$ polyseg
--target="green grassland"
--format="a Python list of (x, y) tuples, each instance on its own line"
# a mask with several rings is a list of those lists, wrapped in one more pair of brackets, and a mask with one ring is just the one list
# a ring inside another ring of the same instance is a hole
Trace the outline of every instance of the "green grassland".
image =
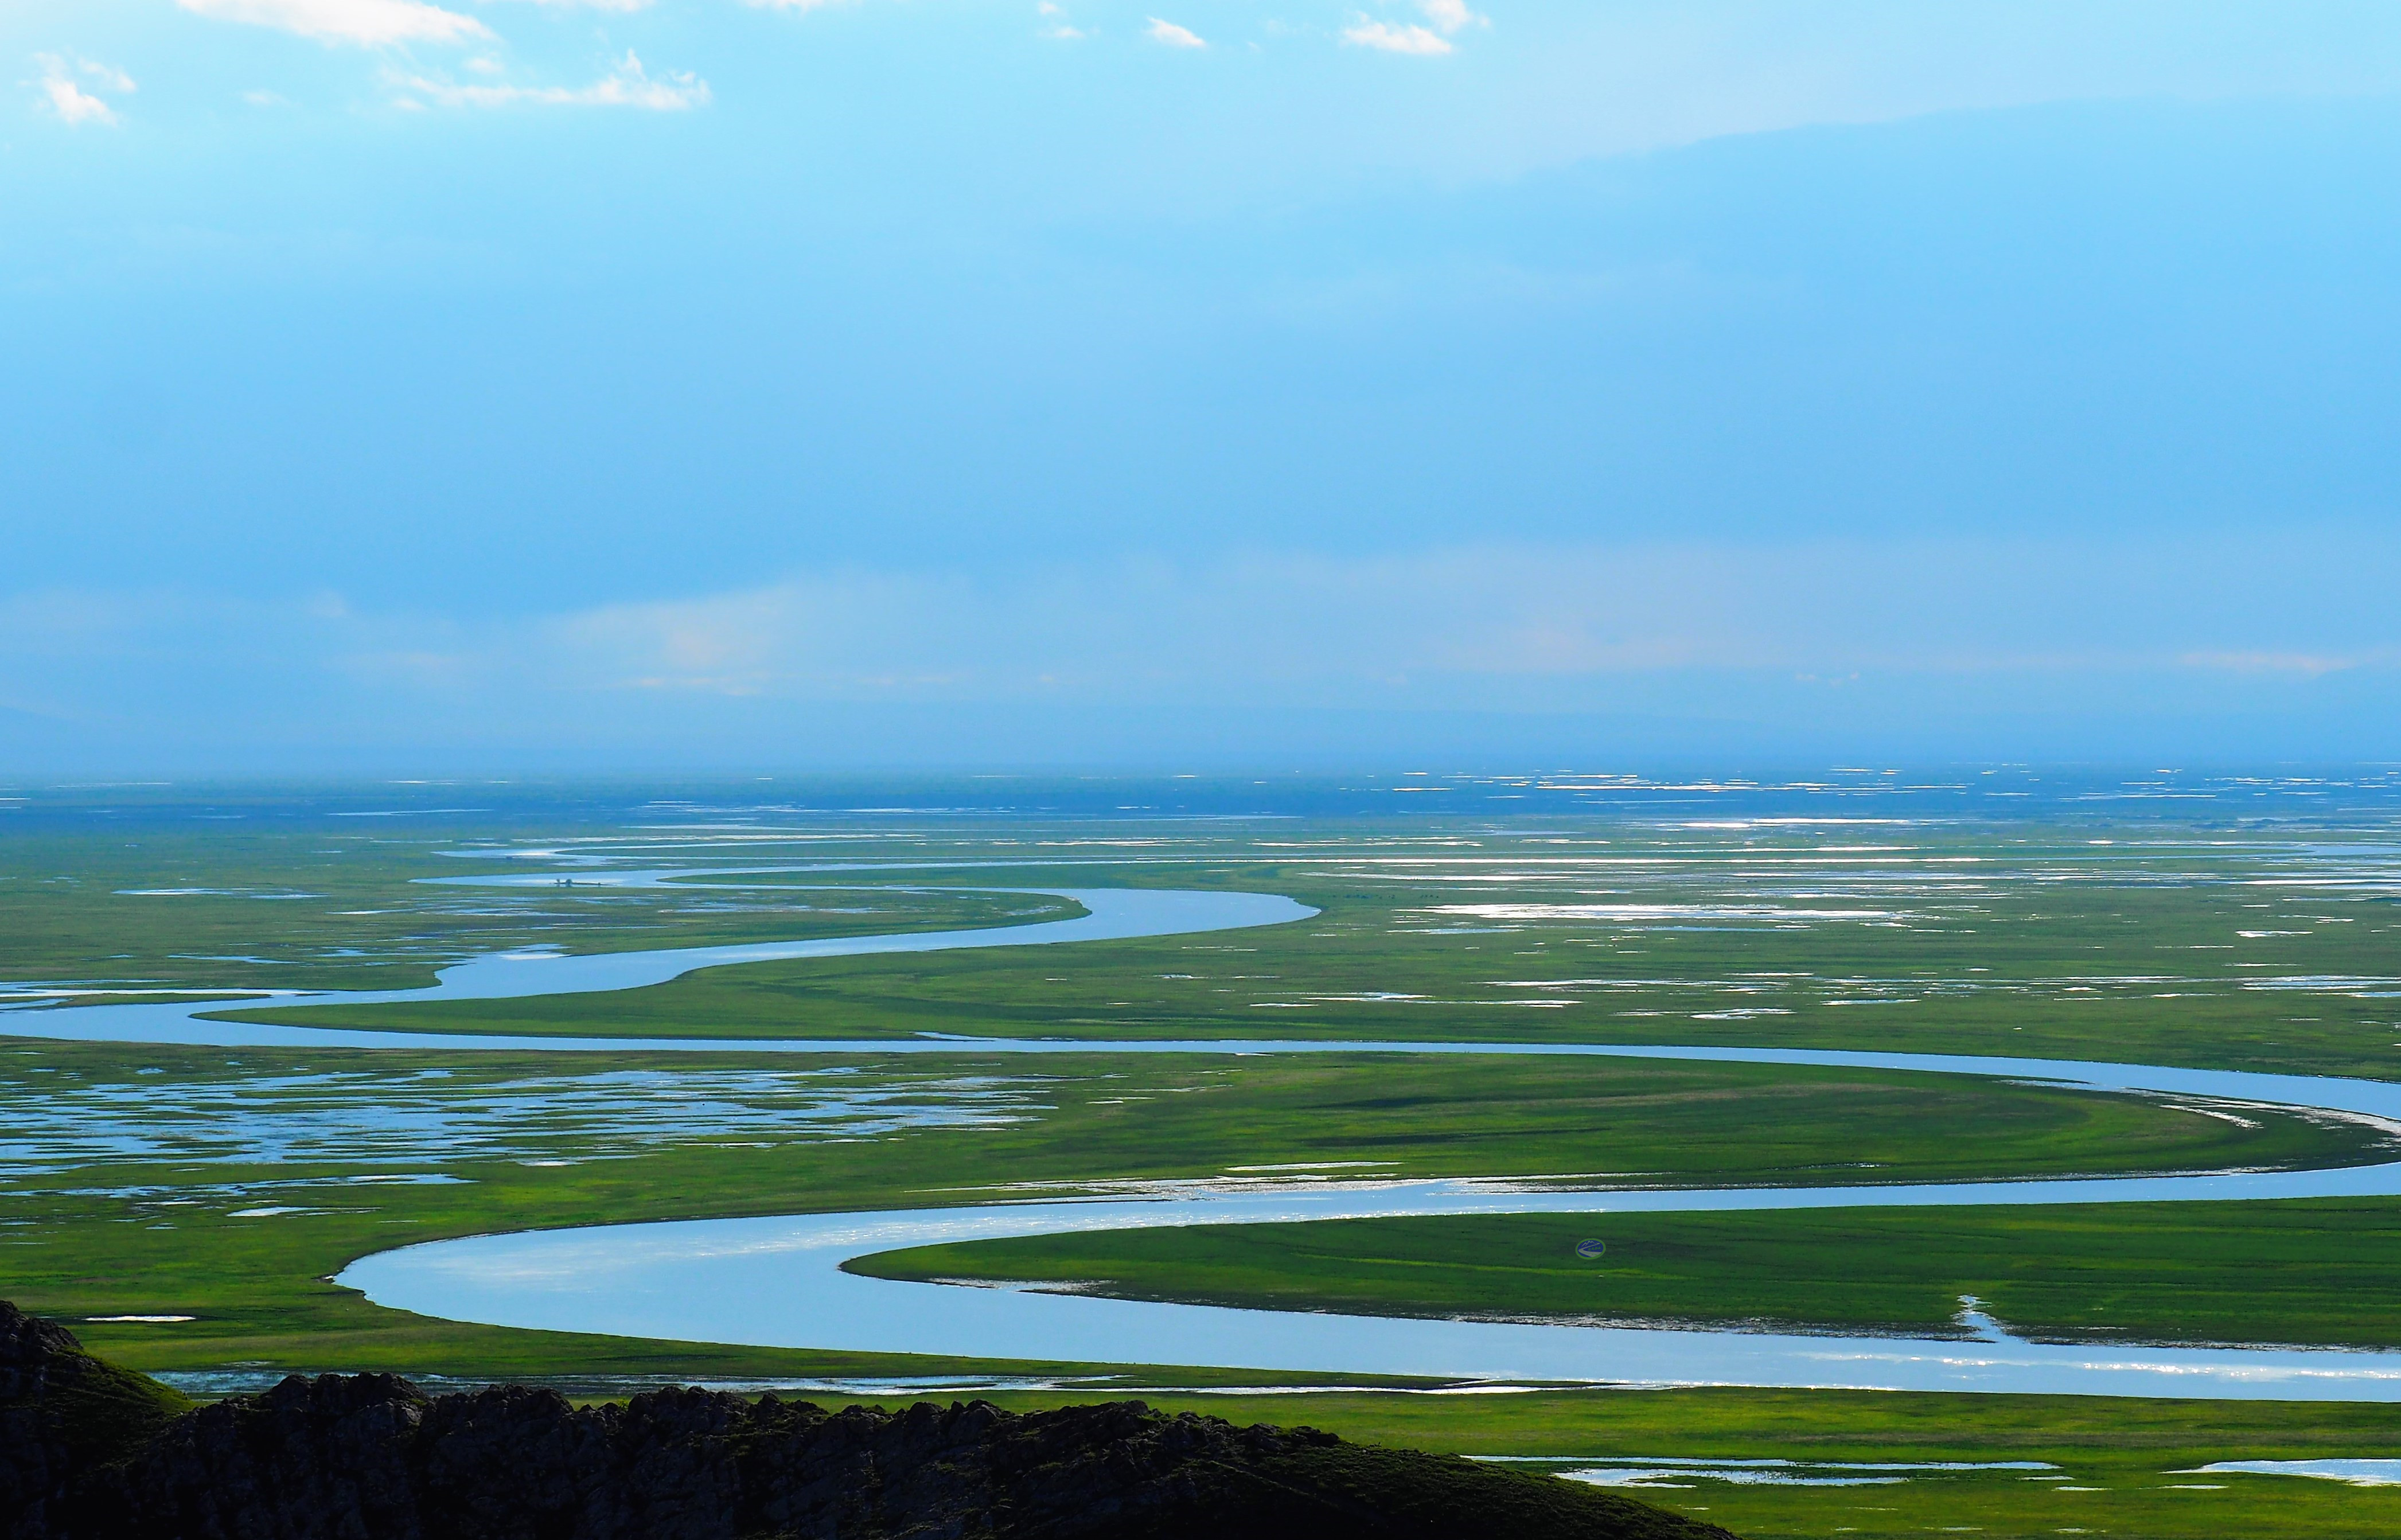
[[(1017, 922), (1073, 912), (988, 887), (1207, 887), (1287, 893), (1324, 913), (1290, 926), (1182, 938), (719, 969), (618, 996), (307, 1011), (307, 1021), (428, 1031), (869, 1038), (926, 1033), (1101, 1038), (1283, 1038), (1765, 1045), (2020, 1054), (2401, 1078), (2401, 911), (2375, 819), (2278, 827), (2055, 819), (1825, 830), (1600, 817), (1294, 819), (1243, 826), (1129, 819), (783, 819), (789, 832), (722, 829), (672, 808), (650, 821), (292, 820), (263, 798), (219, 830), (141, 820), (96, 832), (13, 834), (0, 849), (0, 979), (154, 989), (405, 987), (475, 952), (542, 943), (579, 952)], [(2380, 1158), (2373, 1132), (2270, 1115), (2253, 1130), (2153, 1101), (1937, 1076), (1641, 1061), (1393, 1056), (583, 1054), (213, 1051), (79, 1045), (22, 1038), (0, 1050), (0, 1296), (70, 1320), (98, 1350), (160, 1371), (376, 1368), (463, 1377), (898, 1376), (1096, 1368), (976, 1364), (505, 1332), (383, 1312), (324, 1281), (356, 1256), (439, 1236), (595, 1222), (953, 1203), (1315, 1163), (1341, 1176), (1570, 1177), (1585, 1183), (1805, 1185), (2344, 1162)], [(939, 1275), (1054, 1276), (1068, 1263), (1162, 1296), (1364, 1308), (1938, 1327), (1969, 1292), (2021, 1330), (2394, 1344), (2396, 1205), (2363, 1203), (1506, 1219), (1137, 1232), (1032, 1244), (1048, 1260), (995, 1269), (988, 1246), (944, 1259)], [(2284, 1478), (2175, 1475), (2211, 1459), (2401, 1453), (2401, 1408), (1739, 1391), (1201, 1396), (1197, 1389), (1296, 1379), (1118, 1367), (1113, 1379), (994, 1397), (1023, 1405), (1139, 1382), (1160, 1403), (1461, 1452), (1580, 1457), (2051, 1460), (2072, 1480), (1963, 1471), (1874, 1487), (1785, 1488), (1708, 1482), (1648, 1494), (1751, 1535), (1914, 1533), (2365, 1535), (2401, 1533), (2401, 1494)], [(667, 889), (431, 887), (412, 878), (547, 869), (544, 850), (649, 866), (817, 863), (858, 870), (702, 879)], [(1559, 1255), (1587, 1232), (1612, 1244), (1598, 1270)], [(193, 1322), (99, 1324), (84, 1317), (156, 1313)]]
[[(2367, 1489), (2292, 1477), (2187, 1473), (2221, 1460), (2401, 1457), (2401, 1407), (2368, 1405), (1718, 1389), (1460, 1396), (1146, 1396), (1155, 1405), (1248, 1421), (1310, 1423), (1352, 1438), (1472, 1454), (1564, 1457), (1566, 1467), (1660, 1456), (1845, 1462), (2044, 1462), (2056, 1471), (1917, 1472), (1892, 1485), (1818, 1487), (1741, 1485), (1697, 1477), (1633, 1489), (1643, 1500), (1705, 1518), (1752, 1540), (1969, 1533), (2002, 1540), (2079, 1533), (2169, 1540), (2223, 1540), (2230, 1536), (2305, 1536), (2326, 1540), (2380, 1540), (2401, 1531), (2401, 1488)], [(995, 1395), (995, 1401), (1023, 1407), (1065, 1399), (1058, 1396)]]
[[(2401, 1200), (2348, 1200), (1681, 1214), (1518, 1215), (1124, 1231), (927, 1246), (859, 1258), (850, 1270), (878, 1277), (1075, 1281), (1090, 1293), (1245, 1307), (1398, 1315), (1708, 1323), (1794, 1329), (1967, 1335), (1953, 1324), (1965, 1295), (2017, 1333), (2040, 1340), (2391, 1346), (2401, 1304)], [(1574, 1253), (1583, 1238), (1602, 1239), (1606, 1254), (1588, 1261)]]
[[(2375, 886), (2319, 876), (2278, 840), (2128, 849), (1980, 832), (1919, 835), (1901, 867), (1848, 869), (1793, 842), (1650, 839), (1631, 868), (1562, 876), (1519, 835), (1445, 835), (1442, 860), (1475, 860), (1471, 886), (1423, 863), (1349, 868), (1335, 855), (1315, 862), (1160, 858), (1104, 875), (1033, 866), (994, 870), (975, 879), (1034, 887), (1101, 881), (1283, 891), (1324, 911), (1316, 920), (1221, 935), (1078, 944), (1072, 962), (1049, 950), (824, 960), (705, 971), (611, 997), (239, 1012), (241, 1017), (435, 1032), (861, 1038), (927, 1033), (1140, 1039), (1269, 1038), (1686, 1043), (2014, 1054), (2386, 1078), (2401, 1073), (2401, 903)], [(1625, 841), (1590, 841), (1597, 861)]]
[(436, 969), (481, 953), (539, 945), (583, 953), (1013, 925), (1076, 916), (1082, 909), (1067, 900), (829, 873), (757, 889), (697, 884), (638, 889), (572, 887), (433, 886), (417, 879), (521, 872), (523, 862), (447, 859), (437, 853), (457, 845), (435, 832), (407, 837), (285, 833), (212, 836), (142, 828), (110, 839), (52, 837), (11, 840), (0, 855), (0, 981), (148, 992), (257, 988), (397, 989), (432, 985)]

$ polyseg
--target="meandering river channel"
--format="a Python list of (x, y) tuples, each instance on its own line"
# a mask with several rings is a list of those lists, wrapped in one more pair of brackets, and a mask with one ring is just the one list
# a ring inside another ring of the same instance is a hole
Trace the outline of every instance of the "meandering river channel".
[[(842, 1271), (847, 1259), (934, 1242), (1136, 1227), (1458, 1214), (1641, 1212), (2401, 1195), (2401, 1162), (2317, 1171), (1778, 1189), (1559, 1191), (1473, 1181), (1305, 1182), (1286, 1189), (1211, 1191), (1202, 1185), (1154, 1196), (584, 1228), (435, 1242), (361, 1258), (337, 1278), (385, 1307), (479, 1324), (712, 1342), (1065, 1363), (1167, 1364), (1339, 1375), (1396, 1375), (1499, 1382), (1690, 1383), (2239, 1397), (2401, 1400), (2401, 1352), (2287, 1348), (2179, 1348), (2023, 1342), (1969, 1310), (1972, 1338), (1938, 1340), (1405, 1318), (1240, 1310), (875, 1279)], [(29, 1038), (224, 1046), (866, 1053), (1128, 1052), (1224, 1053), (1354, 1052), (1571, 1054), (1869, 1067), (2045, 1080), (2101, 1090), (2211, 1097), (2401, 1123), (2401, 1083), (2072, 1061), (1688, 1046), (1283, 1040), (1146, 1041), (963, 1038), (796, 1040), (527, 1037), (342, 1030), (210, 1020), (236, 1003), (220, 1000), (0, 1011), (0, 1031)], [(1286, 923), (1316, 913), (1286, 897), (1245, 892), (1040, 889), (1082, 902), (1084, 917), (1007, 928), (582, 956), (501, 954), (450, 967), (426, 990), (297, 994), (247, 1003), (282, 1007), (502, 998), (638, 988), (706, 968), (749, 962), (1162, 936)], [(616, 873), (592, 881), (643, 886), (687, 873)], [(516, 885), (556, 881), (541, 876), (449, 880)]]

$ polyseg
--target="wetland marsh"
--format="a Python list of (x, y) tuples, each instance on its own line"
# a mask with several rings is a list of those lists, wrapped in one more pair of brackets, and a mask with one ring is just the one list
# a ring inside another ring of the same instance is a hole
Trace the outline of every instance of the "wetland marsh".
[[(191, 802), (103, 811), (62, 794), (23, 825), (0, 892), (22, 1036), (0, 1063), (7, 1156), (0, 1282), (130, 1363), (228, 1383), (291, 1366), (575, 1378), (596, 1390), (660, 1374), (787, 1382), (977, 1382), (1036, 1398), (1109, 1383), (1222, 1392), (1244, 1378), (1215, 1371), (734, 1347), (473, 1327), (382, 1311), (323, 1281), (364, 1255), (446, 1236), (651, 1218), (740, 1217), (1349, 1178), (1511, 1178), (1549, 1188), (1780, 1186), (2354, 1164), (2384, 1158), (2374, 1125), (1984, 1079), (1828, 1066), (1492, 1056), (1111, 1054), (1100, 1042), (1190, 1038), (1687, 1044), (2015, 1054), (2386, 1079), (2400, 1061), (2391, 787), (2133, 781), (2051, 795), (2032, 817), (1969, 789), (1454, 785), (1432, 802), (1318, 788), (1300, 808), (1152, 805), (877, 812), (700, 800), (382, 820), (367, 841), (326, 808), (260, 799), (200, 835)], [(1581, 1222), (1535, 1216), (1176, 1230), (953, 1247), (940, 1276), (1048, 1277), (1152, 1298), (1390, 1313), (1941, 1329), (1965, 1292), (2029, 1334), (2394, 1347), (2380, 1265), (2393, 1212), (2364, 1199), (2346, 1204), (2183, 1203), (2136, 1209), (1614, 1217), (1619, 1288), (1595, 1309), (1585, 1273), (1510, 1262)], [(436, 968), (499, 948), (622, 951), (1045, 922), (1076, 911), (997, 887), (1049, 891), (1122, 887), (1283, 893), (1320, 914), (1242, 932), (983, 952), (747, 963), (609, 996), (274, 1010), (271, 1019), (415, 1033), (828, 1040), (826, 1053), (444, 1052), (438, 1045), (218, 1050), (42, 1042), (42, 1020), (130, 992), (419, 987)], [(1426, 1396), (1353, 1387), (1310, 1416), (1349, 1434), (1422, 1405), (1418, 1443), (1465, 1449), (1545, 1397)], [(2286, 1478), (2238, 1474), (2153, 1484), (2155, 1505), (2243, 1506), (2257, 1483), (2309, 1491), (2276, 1506), (2285, 1533), (2334, 1533), (2386, 1498)], [(1676, 1498), (1740, 1507), (1743, 1533), (1830, 1533), (1841, 1488), (1745, 1484), (1698, 1473)], [(1954, 1396), (1640, 1392), (1651, 1408), (1822, 1406), (1897, 1430)], [(2035, 1533), (2017, 1490), (1982, 1469), (1909, 1475), (1895, 1513), (1953, 1502)], [(2391, 1423), (2285, 1402), (2293, 1439), (2329, 1458), (2390, 1452)], [(2149, 1408), (2216, 1461), (2275, 1455), (2233, 1409)], [(1700, 1422), (1633, 1444), (1494, 1452), (1780, 1459), (1774, 1438), (1705, 1449)], [(1068, 1052), (874, 1054), (926, 1035), (1090, 1040)], [(663, 865), (817, 867), (778, 873), (701, 871), (657, 890), (569, 882)], [(429, 884), (501, 863), (531, 886)], [(1579, 1391), (1556, 1405), (1631, 1408), (1626, 1392)]]

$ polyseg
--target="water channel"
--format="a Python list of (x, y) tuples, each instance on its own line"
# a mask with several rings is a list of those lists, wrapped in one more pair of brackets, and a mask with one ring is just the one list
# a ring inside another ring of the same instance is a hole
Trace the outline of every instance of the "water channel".
[[(2401, 1195), (2401, 1162), (2325, 1170), (1831, 1188), (1620, 1191), (1531, 1190), (1502, 1181), (1296, 1182), (1287, 1187), (862, 1213), (593, 1227), (439, 1242), (362, 1258), (336, 1279), (386, 1308), (480, 1324), (681, 1341), (1081, 1364), (1164, 1364), (1337, 1375), (1399, 1375), (1457, 1381), (1792, 1386), (2401, 1401), (2401, 1351), (2028, 1343), (1969, 1308), (1962, 1338), (1921, 1339), (1343, 1315), (1117, 1300), (1059, 1292), (885, 1281), (842, 1271), (849, 1258), (928, 1243), (1136, 1227), (1414, 1216), (2059, 1203)], [(0, 1013), (0, 1031), (29, 1038), (226, 1046), (848, 1053), (1367, 1052), (1598, 1055), (1860, 1067), (1986, 1076), (2109, 1091), (2203, 1097), (2401, 1124), (2401, 1083), (2042, 1059), (1690, 1046), (1258, 1040), (593, 1038), (357, 1031), (213, 1020), (222, 1002), (117, 1004)], [(275, 1007), (505, 998), (640, 988), (703, 968), (750, 962), (1174, 935), (1286, 923), (1315, 914), (1286, 897), (1255, 893), (1050, 888), (1084, 904), (1085, 916), (1018, 927), (596, 955), (500, 954), (450, 967), (430, 989), (280, 996)], [(600, 881), (655, 883), (683, 873), (621, 873)], [(538, 884), (550, 876), (443, 880)]]

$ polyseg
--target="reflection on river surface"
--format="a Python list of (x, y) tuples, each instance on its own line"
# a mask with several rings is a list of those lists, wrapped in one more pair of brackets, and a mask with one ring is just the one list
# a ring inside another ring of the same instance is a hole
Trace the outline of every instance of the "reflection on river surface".
[[(886, 1281), (842, 1271), (849, 1258), (933, 1242), (1124, 1227), (1426, 1215), (2172, 1201), (2401, 1194), (2401, 1163), (2321, 1171), (1795, 1189), (1533, 1193), (1462, 1181), (1312, 1184), (1311, 1189), (605, 1227), (435, 1243), (364, 1258), (339, 1279), (381, 1304), (451, 1320), (660, 1339), (1064, 1363), (1164, 1363), (1308, 1372), (1576, 1382), (1778, 1385), (2339, 1399), (2401, 1399), (2401, 1353), (2293, 1349), (2102, 1347), (2024, 1342), (1996, 1329), (1961, 1341), (1410, 1319), (1254, 1311)], [(345, 1031), (204, 1020), (207, 1006), (157, 1002), (45, 1011), (12, 1022), (49, 1038), (223, 1045), (577, 1051), (651, 1049), (830, 1053), (1276, 1052), (1544, 1053), (1856, 1066), (2046, 1079), (2101, 1089), (2225, 1098), (2401, 1124), (2401, 1086), (2360, 1080), (2048, 1060), (1717, 1047), (1336, 1041), (823, 1040), (559, 1038)], [(297, 1005), (487, 999), (634, 988), (731, 963), (1156, 936), (1285, 923), (1314, 912), (1275, 894), (1096, 889), (1066, 892), (1091, 912), (1081, 918), (1005, 928), (569, 956), (505, 953), (449, 968), (432, 989), (297, 997)]]

